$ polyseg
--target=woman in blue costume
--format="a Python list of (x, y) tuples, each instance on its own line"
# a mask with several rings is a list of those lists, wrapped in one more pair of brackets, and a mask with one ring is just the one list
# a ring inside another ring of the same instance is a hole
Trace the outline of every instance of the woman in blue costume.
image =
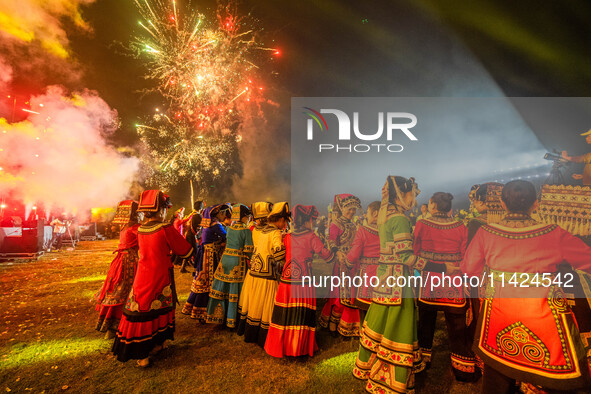
[(237, 319), (237, 305), (247, 269), (247, 262), (251, 257), (253, 250), (252, 232), (248, 227), (248, 223), (251, 216), (251, 211), (247, 206), (240, 204), (235, 204), (232, 210), (232, 219), (235, 223), (228, 228), (226, 249), (215, 272), (214, 278), (209, 296), (210, 297), (207, 309), (207, 323), (225, 324), (230, 328), (235, 328)]
[(191, 288), (191, 292), (181, 312), (187, 315), (191, 315), (191, 318), (197, 319), (202, 323), (206, 323), (207, 311), (207, 306), (209, 299), (209, 294), (215, 271), (224, 249), (226, 241), (226, 232), (223, 226), (220, 222), (225, 216), (227, 210), (231, 209), (230, 205), (224, 204), (206, 208), (203, 214), (202, 227), (202, 241), (196, 256), (196, 273)]

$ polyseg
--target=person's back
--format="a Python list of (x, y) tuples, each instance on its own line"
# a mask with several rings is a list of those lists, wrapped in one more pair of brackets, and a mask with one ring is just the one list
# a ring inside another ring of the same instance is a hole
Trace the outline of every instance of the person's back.
[[(557, 266), (564, 260), (576, 268), (591, 272), (591, 249), (580, 240), (557, 226), (538, 223), (528, 215), (537, 207), (535, 190), (530, 182), (513, 181), (504, 186), (502, 197), (509, 213), (499, 224), (485, 225), (478, 230), (466, 252), (461, 268), (466, 275), (484, 278), (485, 292), (480, 312), (474, 344), (474, 350), (485, 362), (484, 382), (483, 387), (485, 392), (502, 392), (509, 389), (516, 380), (527, 382), (555, 390), (573, 390), (589, 384), (589, 374), (586, 357), (573, 314), (559, 285), (568, 286), (566, 278), (556, 276)], [(486, 275), (482, 274), (486, 266), (488, 271)]]

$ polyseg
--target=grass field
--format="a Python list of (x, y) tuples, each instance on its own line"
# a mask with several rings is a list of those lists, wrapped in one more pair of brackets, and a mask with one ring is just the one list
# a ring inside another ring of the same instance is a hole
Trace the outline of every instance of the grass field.
[[(226, 393), (277, 392), (291, 393), (302, 392), (320, 393), (363, 392), (364, 383), (353, 378), (351, 373), (359, 341), (334, 338), (321, 329), (316, 338), (320, 349), (313, 358), (295, 359), (275, 359), (253, 344), (245, 344), (242, 338), (222, 328), (200, 324), (177, 311), (175, 341), (154, 360), (154, 367), (144, 370), (135, 367), (135, 362), (119, 363), (110, 353), (111, 341), (104, 340), (102, 335), (94, 330), (97, 316), (92, 298), (101, 285), (117, 244), (115, 240), (80, 243), (76, 249), (46, 254), (36, 261), (0, 264), (0, 392), (19, 392), (50, 393), (64, 391), (92, 393), (147, 393), (222, 392)], [(431, 393), (471, 393), (480, 391), (480, 384), (462, 384), (454, 381), (451, 371), (444, 323), (440, 318), (435, 340), (433, 365), (430, 370), (417, 376), (417, 391)], [(177, 273), (176, 280), (181, 302), (188, 296), (192, 275)]]

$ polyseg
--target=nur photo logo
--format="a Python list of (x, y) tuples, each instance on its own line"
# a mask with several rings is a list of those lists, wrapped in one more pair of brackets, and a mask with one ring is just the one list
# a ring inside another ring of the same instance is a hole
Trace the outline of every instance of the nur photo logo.
[[(306, 139), (313, 142), (315, 129), (325, 133), (329, 131), (328, 123), (323, 114), (335, 115), (328, 118), (332, 121), (337, 120), (337, 136), (338, 142), (355, 140), (376, 142), (371, 144), (365, 143), (356, 144), (318, 143), (318, 152), (328, 151), (356, 153), (366, 153), (371, 151), (396, 153), (404, 151), (403, 145), (390, 143), (399, 131), (411, 141), (418, 141), (417, 137), (409, 130), (417, 125), (417, 118), (414, 114), (406, 112), (379, 112), (372, 116), (377, 117), (377, 129), (368, 130), (360, 128), (360, 112), (352, 112), (352, 119), (346, 112), (339, 109), (322, 109), (318, 111), (309, 107), (303, 107), (303, 114), (307, 116), (306, 131)], [(364, 114), (364, 120), (370, 117)], [(378, 141), (385, 141), (383, 144)]]

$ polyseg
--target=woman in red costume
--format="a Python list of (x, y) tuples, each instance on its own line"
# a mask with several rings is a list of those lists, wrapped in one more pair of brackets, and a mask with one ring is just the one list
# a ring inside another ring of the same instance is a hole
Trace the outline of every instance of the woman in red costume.
[(175, 309), (177, 300), (170, 252), (182, 257), (188, 257), (192, 251), (191, 245), (169, 224), (165, 222), (167, 210), (171, 205), (169, 197), (158, 190), (148, 190), (141, 193), (138, 212), (144, 212), (148, 221), (139, 227), (138, 232), (139, 253), (140, 257), (133, 285), (124, 307), (123, 314), (112, 349), (119, 362), (137, 358), (139, 366), (146, 367), (150, 365), (149, 352), (162, 350), (165, 341), (174, 339), (175, 321)]
[(480, 276), (487, 266), (485, 297), (481, 307), (473, 349), (485, 362), (483, 388), (484, 393), (504, 393), (513, 392), (516, 379), (553, 390), (573, 390), (590, 387), (588, 367), (585, 352), (573, 314), (559, 286), (565, 284), (569, 277), (556, 277), (557, 266), (564, 261), (581, 270), (591, 273), (591, 249), (580, 240), (556, 225), (538, 223), (529, 216), (537, 206), (535, 187), (527, 181), (516, 180), (505, 184), (502, 193), (502, 201), (508, 213), (498, 224), (483, 225), (473, 238), (461, 264), (462, 271), (468, 275)]
[[(351, 276), (352, 268), (347, 265), (346, 256), (350, 249), (357, 229), (352, 220), (357, 210), (361, 208), (360, 199), (350, 194), (340, 194), (335, 196), (333, 209), (336, 216), (329, 228), (329, 245), (332, 251), (338, 253), (339, 261), (335, 262), (333, 270), (333, 276), (342, 277), (342, 275)], [(319, 322), (321, 326), (334, 332), (338, 329), (339, 333), (346, 337), (359, 336), (360, 325), (359, 310), (352, 304), (353, 294), (353, 288), (343, 286), (331, 292), (330, 297), (323, 309)]]
[(138, 261), (138, 234), (139, 222), (143, 219), (143, 214), (137, 212), (138, 202), (130, 200), (126, 200), (119, 203), (115, 217), (112, 223), (122, 226), (120, 233), (120, 242), (116, 251), (117, 255), (111, 263), (105, 280), (101, 289), (95, 296), (99, 317), (96, 330), (105, 333), (105, 339), (111, 339), (115, 337), (122, 314), (123, 306), (132, 287)]
[[(368, 282), (376, 275), (377, 268), (379, 264), (380, 242), (377, 226), (377, 220), (381, 202), (379, 201), (374, 201), (367, 207), (367, 222), (358, 228), (350, 250), (347, 256), (347, 264), (353, 268), (353, 272), (359, 277), (364, 279), (364, 284), (353, 292), (354, 296), (353, 304), (359, 308), (364, 317), (373, 297), (372, 293), (372, 289)], [(359, 321), (363, 321), (362, 317)]]
[[(266, 352), (274, 357), (293, 356), (313, 356), (313, 352), (318, 349), (315, 339), (316, 321), (316, 306), (315, 289), (312, 285), (311, 280), (312, 273), (311, 266), (314, 254), (318, 254), (324, 261), (331, 262), (335, 255), (325, 248), (321, 240), (313, 231), (313, 224), (318, 216), (318, 212), (315, 206), (296, 205), (293, 210), (295, 231), (285, 236), (284, 241), (286, 249), (286, 264), (283, 269), (276, 297), (270, 326), (265, 346)], [(309, 278), (310, 282), (304, 286), (303, 277)]]
[[(451, 353), (451, 364), (456, 380), (461, 381), (476, 381), (480, 376), (480, 370), (476, 370), (476, 361), (471, 350), (471, 343), (467, 341), (466, 311), (469, 305), (465, 298), (462, 283), (454, 282), (458, 286), (443, 284), (443, 273), (452, 279), (460, 275), (459, 264), (465, 252), (467, 240), (467, 229), (462, 222), (449, 217), (453, 197), (450, 193), (438, 192), (430, 198), (428, 207), (431, 217), (418, 220), (414, 232), (414, 254), (429, 261), (422, 273), (423, 284), (418, 303), (419, 314), (418, 337), (423, 357), (427, 367), (431, 364), (432, 347), (436, 320), (438, 311), (444, 311)], [(435, 278), (439, 281), (432, 282)]]

